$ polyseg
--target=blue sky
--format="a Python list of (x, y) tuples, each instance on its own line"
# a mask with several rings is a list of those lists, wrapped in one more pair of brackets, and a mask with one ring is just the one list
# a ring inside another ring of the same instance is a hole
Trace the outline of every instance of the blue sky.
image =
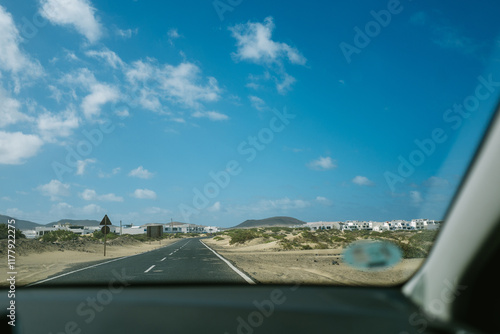
[(497, 103), (500, 75), (498, 25), (495, 15), (500, 6), (492, 1), (480, 7), (473, 4), (457, 6), (455, 2), (403, 1), (313, 4), (257, 1), (185, 1), (179, 2), (129, 1), (47, 0), (18, 2), (1, 0), (0, 11), (0, 213), (45, 224), (63, 218), (100, 220), (107, 213), (112, 221), (137, 224), (175, 220), (208, 225), (233, 226), (245, 220), (285, 215), (308, 221), (332, 221), (352, 219), (382, 221), (394, 219), (442, 218)]

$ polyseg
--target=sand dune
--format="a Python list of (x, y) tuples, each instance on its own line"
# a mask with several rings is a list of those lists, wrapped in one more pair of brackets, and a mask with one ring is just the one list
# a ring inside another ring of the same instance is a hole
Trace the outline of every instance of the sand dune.
[[(222, 240), (207, 239), (204, 242), (240, 268), (262, 283), (326, 284), (349, 285), (394, 285), (406, 281), (420, 266), (424, 259), (404, 259), (400, 263), (389, 269), (377, 272), (361, 271), (342, 263), (341, 258), (342, 248), (283, 251), (279, 249), (276, 241), (265, 243), (258, 239), (251, 240), (242, 245), (229, 245), (229, 237)], [(339, 264), (331, 264), (336, 260)]]

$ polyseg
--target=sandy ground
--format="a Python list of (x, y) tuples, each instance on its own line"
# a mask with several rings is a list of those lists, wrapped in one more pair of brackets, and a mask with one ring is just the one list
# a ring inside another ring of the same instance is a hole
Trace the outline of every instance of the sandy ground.
[[(277, 241), (262, 244), (260, 240), (254, 239), (242, 245), (230, 245), (227, 236), (225, 240), (217, 241), (208, 238), (204, 242), (243, 270), (262, 283), (332, 284), (341, 285), (394, 285), (406, 281), (420, 266), (424, 259), (405, 259), (393, 267), (382, 271), (361, 271), (342, 263), (340, 255), (343, 249), (323, 249), (284, 251), (278, 251)], [(337, 261), (338, 265), (331, 263)]]
[[(138, 254), (169, 245), (180, 239), (165, 239), (160, 242), (156, 241), (149, 243), (139, 243), (132, 245), (106, 245), (106, 256), (103, 255), (103, 245), (96, 244), (86, 246), (85, 251), (63, 250), (38, 253), (32, 253), (25, 255), (16, 255), (15, 262), (17, 274), (16, 277), (16, 286), (20, 286), (41, 280), (61, 272), (66, 269), (77, 263), (91, 262), (106, 259), (110, 259)], [(7, 276), (7, 259), (0, 261), (0, 272)], [(2, 279), (0, 282), (0, 286), (7, 286), (7, 281)]]

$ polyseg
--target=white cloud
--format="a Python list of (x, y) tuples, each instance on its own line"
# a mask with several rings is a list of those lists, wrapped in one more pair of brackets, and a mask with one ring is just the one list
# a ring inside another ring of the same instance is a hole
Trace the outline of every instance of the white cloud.
[(83, 175), (85, 172), (86, 167), (90, 164), (92, 164), (96, 162), (96, 160), (94, 159), (86, 159), (84, 160), (78, 160), (77, 162), (77, 166), (76, 175)]
[(20, 122), (24, 122), (33, 120), (33, 118), (24, 114), (19, 111), (21, 104), (19, 101), (13, 98), (0, 86), (0, 128), (13, 124)]
[(140, 178), (144, 179), (148, 179), (152, 178), (154, 174), (143, 168), (143, 166), (140, 166), (135, 169), (130, 171), (128, 175), (131, 176)]
[(81, 34), (85, 36), (89, 42), (93, 43), (100, 39), (102, 35), (102, 29), (101, 25), (97, 20), (95, 16), (96, 10), (88, 0), (41, 0), (40, 3), (41, 6), (40, 11), (41, 15), (50, 21), (53, 25), (67, 26), (71, 26)]
[(217, 212), (221, 210), (221, 203), (218, 201), (216, 202), (211, 206), (207, 208), (208, 211), (213, 212)]
[(117, 35), (123, 38), (130, 38), (133, 36), (131, 35), (135, 35), (138, 33), (138, 29), (119, 29), (119, 28), (115, 30), (115, 31)]
[(333, 202), (327, 198), (326, 197), (318, 196), (317, 195), (316, 200), (317, 202), (321, 204), (326, 206), (330, 206), (333, 205)]
[[(233, 36), (236, 40), (237, 51), (232, 53), (232, 57), (237, 61), (247, 61), (265, 66), (270, 70), (276, 72), (279, 78), (272, 76), (276, 84), (276, 88), (280, 94), (284, 94), (291, 89), (292, 84), (297, 80), (285, 71), (284, 62), (287, 61), (292, 64), (299, 65), (305, 65), (307, 60), (297, 49), (285, 43), (272, 41), (272, 33), (275, 27), (272, 17), (267, 17), (263, 23), (257, 22), (248, 22), (244, 24), (239, 24), (229, 28)], [(260, 86), (257, 82), (253, 81), (246, 85), (257, 90)]]
[(87, 189), (85, 189), (80, 195), (83, 199), (89, 201), (93, 200), (97, 198), (97, 194), (95, 190)]
[(48, 184), (37, 186), (37, 190), (41, 192), (42, 195), (50, 197), (51, 200), (54, 201), (58, 200), (60, 197), (65, 196), (69, 196), (70, 194), (69, 190), (70, 186), (69, 184), (65, 184), (61, 182), (58, 180), (51, 180)]
[(271, 39), (273, 30), (275, 26), (272, 17), (268, 17), (264, 20), (264, 24), (257, 22), (258, 23), (249, 22), (245, 24), (239, 24), (229, 28), (233, 36), (237, 41), (237, 52), (233, 53), (233, 57), (239, 60), (246, 60), (260, 64), (268, 64), (277, 63), (281, 64), (284, 59), (286, 59), (293, 64), (305, 65), (306, 59), (297, 49), (292, 47), (285, 43), (276, 42)]
[(173, 39), (179, 38), (180, 36), (177, 29), (175, 28), (173, 28), (169, 30), (168, 33), (167, 33), (170, 38)]
[(292, 147), (285, 146), (283, 149), (285, 151), (289, 151), (294, 153), (298, 153), (303, 152), (307, 149), (302, 148)]
[(132, 195), (134, 197), (140, 199), (156, 199), (157, 196), (155, 192), (151, 190), (147, 189), (136, 189)]
[(89, 201), (95, 201), (93, 200), (102, 201), (121, 202), (123, 201), (123, 197), (118, 196), (112, 193), (100, 195), (97, 194), (95, 190), (91, 189), (85, 189), (80, 195), (84, 200)]
[(6, 215), (11, 217), (19, 219), (19, 217), (23, 217), (25, 214), (26, 213), (17, 208), (10, 208), (5, 211)]
[(416, 191), (410, 191), (410, 199), (412, 204), (415, 205), (419, 205), (422, 201), (423, 203), (423, 199), (420, 192)]
[(163, 113), (165, 108), (160, 101), (161, 93), (153, 89), (145, 87), (140, 89), (138, 93), (138, 103), (145, 109), (150, 110), (156, 112)]
[(163, 215), (172, 213), (170, 210), (157, 207), (151, 207), (144, 209), (144, 211), (145, 214), (154, 215)]
[(197, 111), (193, 113), (192, 116), (196, 118), (207, 118), (213, 121), (220, 121), (227, 120), (230, 118), (226, 115), (218, 112), (212, 111)]
[(443, 19), (440, 23), (433, 23), (432, 19), (428, 13), (420, 11), (411, 16), (410, 23), (430, 29), (431, 37), (431, 41), (435, 44), (444, 49), (455, 49), (465, 54), (470, 54), (475, 52), (480, 47), (473, 39), (463, 35), (461, 30), (455, 26), (448, 25)]
[(120, 110), (115, 110), (115, 114), (120, 117), (125, 118), (130, 116), (130, 114), (127, 108), (124, 108)]
[(110, 86), (106, 84), (97, 83), (91, 86), (91, 93), (84, 98), (81, 105), (84, 115), (87, 119), (91, 119), (96, 116), (100, 116), (101, 107), (107, 103), (111, 102), (115, 102), (119, 99), (119, 94), (118, 90), (114, 87)]
[(68, 110), (62, 113), (55, 114), (48, 112), (42, 114), (38, 117), (37, 122), (37, 127), (42, 137), (45, 141), (52, 142), (54, 141), (56, 137), (67, 137), (72, 134), (74, 129), (78, 128), (80, 121), (76, 114), (73, 110)]
[(107, 178), (117, 174), (121, 171), (121, 168), (119, 167), (117, 167), (113, 169), (111, 173), (105, 173), (101, 171), (99, 171), (98, 176), (100, 178)]
[(172, 42), (176, 39), (180, 38), (181, 36), (176, 28), (171, 28), (167, 33), (167, 34), (169, 38), (169, 42), (172, 46), (174, 43)]
[(60, 217), (69, 218), (76, 218), (80, 219), (85, 218), (91, 218), (89, 217), (95, 218), (95, 215), (100, 215), (105, 213), (104, 209), (98, 205), (94, 204), (90, 204), (86, 206), (82, 207), (74, 207), (68, 203), (62, 202), (53, 205), (50, 210), (50, 214), (55, 217), (62, 218)]
[(114, 52), (108, 49), (104, 49), (100, 51), (92, 50), (86, 51), (85, 54), (90, 57), (101, 59), (102, 59), (108, 63), (112, 68), (117, 69), (118, 67), (122, 67), (124, 64), (120, 57)]
[(373, 186), (374, 184), (373, 182), (366, 177), (364, 176), (357, 176), (352, 179), (352, 181), (353, 183), (361, 186)]
[(70, 204), (63, 202), (59, 202), (59, 203), (52, 205), (51, 209), (50, 210), (50, 214), (56, 217), (58, 217), (63, 218), (61, 217), (70, 218), (75, 217), (75, 210)]
[[(0, 69), (3, 70), (12, 72), (14, 74), (22, 73), (28, 76), (35, 77), (42, 74), (43, 70), (39, 63), (28, 56), (19, 48), (19, 44), (21, 43), (22, 39), (10, 13), (6, 11), (4, 7), (0, 5)], [(16, 90), (20, 89), (18, 86)]]
[(329, 157), (320, 157), (317, 159), (312, 161), (308, 164), (309, 168), (313, 169), (314, 170), (329, 170), (337, 167), (337, 166), (333, 160)]
[(65, 50), (66, 54), (66, 58), (71, 61), (78, 62), (76, 61), (80, 61), (80, 60), (73, 51), (67, 50)]
[(445, 187), (449, 185), (449, 183), (446, 179), (434, 176), (433, 176), (428, 179), (424, 181), (424, 186), (429, 187)]
[[(155, 64), (153, 60), (148, 60), (147, 62), (139, 61), (134, 62), (130, 68), (126, 71), (127, 78), (149, 103), (154, 102), (153, 109), (149, 106), (144, 106), (151, 110), (157, 109), (161, 105), (158, 99), (160, 98), (187, 108), (201, 110), (204, 102), (216, 102), (220, 97), (220, 91), (217, 80), (212, 77), (206, 77), (206, 84), (204, 84), (200, 74), (201, 70), (194, 64), (187, 62), (182, 63), (177, 66), (173, 66), (168, 64), (160, 65)], [(152, 100), (147, 97), (152, 97)]]
[(296, 82), (296, 79), (284, 72), (282, 80), (275, 79), (277, 89), (280, 94), (284, 94), (289, 91), (291, 90), (291, 86)]
[(442, 48), (447, 49), (457, 49), (465, 53), (470, 53), (476, 50), (477, 47), (471, 38), (461, 35), (460, 31), (454, 27), (448, 26), (440, 26), (433, 29), (434, 36), (432, 40), (433, 42)]
[(0, 164), (21, 164), (25, 162), (25, 160), (37, 154), (43, 144), (43, 142), (37, 135), (25, 134), (21, 132), (8, 132), (0, 131)]
[(103, 208), (98, 205), (94, 204), (90, 204), (86, 206), (85, 206), (80, 210), (78, 210), (82, 212), (82, 214), (91, 215), (103, 214), (105, 211)]
[(120, 91), (115, 87), (105, 83), (101, 83), (97, 81), (93, 73), (88, 68), (81, 68), (63, 76), (60, 83), (69, 87), (72, 89), (71, 94), (76, 101), (78, 98), (74, 89), (77, 88), (90, 93), (82, 99), (81, 106), (85, 118), (92, 119), (100, 115), (101, 107), (107, 103), (112, 102), (116, 102), (120, 97)]
[(262, 111), (268, 109), (268, 107), (264, 100), (256, 96), (249, 95), (251, 96), (248, 97), (251, 102), (252, 106), (259, 111)]
[(260, 212), (262, 211), (281, 210), (286, 210), (301, 209), (310, 206), (310, 202), (298, 199), (296, 200), (292, 200), (287, 197), (284, 198), (271, 200), (263, 200), (259, 201), (257, 205), (253, 209)]

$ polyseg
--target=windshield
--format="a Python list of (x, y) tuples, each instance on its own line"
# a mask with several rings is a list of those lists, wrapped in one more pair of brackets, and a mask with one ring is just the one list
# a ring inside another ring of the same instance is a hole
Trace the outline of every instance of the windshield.
[(496, 108), (500, 85), (498, 3), (397, 1), (376, 2), (204, 1), (152, 1), (46, 0), (21, 2), (1, 0), (0, 5), (0, 235), (3, 271), (15, 276), (18, 285), (104, 283), (119, 275), (135, 282), (176, 283), (194, 282), (339, 284), (344, 285), (393, 285), (406, 281), (424, 261), (442, 225), (448, 207)]

